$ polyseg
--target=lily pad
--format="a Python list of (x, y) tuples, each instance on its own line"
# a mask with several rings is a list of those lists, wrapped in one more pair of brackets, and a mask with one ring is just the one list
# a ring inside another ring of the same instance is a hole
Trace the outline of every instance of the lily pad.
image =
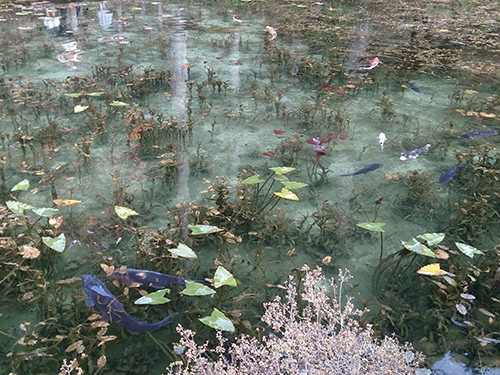
[(426, 234), (418, 235), (417, 238), (425, 240), (430, 246), (441, 242), (445, 237), (445, 234), (443, 233), (424, 233)]
[(224, 230), (215, 226), (205, 225), (189, 225), (188, 228), (192, 231), (191, 235), (198, 235), (205, 234), (214, 233)]
[(475, 254), (479, 254), (480, 255), (484, 254), (483, 252), (469, 245), (461, 243), (455, 242), (456, 245), (459, 250), (466, 255), (471, 258), (473, 258)]
[(89, 106), (85, 106), (77, 105), (74, 107), (74, 112), (77, 113), (83, 112), (84, 111), (89, 108)]
[(274, 194), (282, 198), (289, 200), (293, 200), (297, 201), (299, 200), (298, 196), (288, 189), (282, 188), (281, 192), (274, 192)]
[(19, 214), (24, 214), (24, 211), (27, 209), (33, 209), (34, 207), (28, 204), (23, 203), (15, 201), (6, 201), (6, 204), (9, 209), (13, 212)]
[(215, 294), (217, 292), (216, 291), (205, 285), (195, 282), (186, 280), (186, 288), (180, 292), (183, 293), (181, 294), (192, 296), (199, 296)]
[(271, 167), (273, 168), (268, 168), (273, 171), (277, 174), (285, 174), (290, 172), (296, 169), (292, 167)]
[(52, 217), (60, 214), (60, 211), (57, 209), (51, 208), (47, 208), (44, 207), (40, 208), (32, 208), (30, 209), (38, 215), (44, 217)]
[(436, 258), (436, 254), (429, 249), (428, 247), (421, 243), (415, 238), (413, 238), (409, 241), (400, 241), (403, 246), (404, 247), (409, 250), (416, 253), (434, 258)]
[(207, 325), (212, 328), (221, 330), (225, 331), (234, 332), (235, 328), (231, 320), (226, 317), (220, 310), (214, 308), (213, 312), (212, 312), (211, 316), (198, 319), (203, 323)]
[(15, 185), (11, 190), (12, 192), (15, 191), (24, 191), (28, 190), (28, 189), (30, 185), (29, 181), (26, 178)]
[(358, 226), (362, 228), (366, 229), (370, 231), (379, 232), (386, 232), (381, 227), (387, 224), (380, 222), (368, 222), (366, 223), (361, 223), (355, 224)]
[(59, 236), (54, 238), (50, 237), (42, 237), (42, 240), (45, 245), (54, 250), (61, 253), (65, 250), (66, 243), (66, 239), (64, 234), (62, 232)]
[(120, 218), (125, 220), (126, 219), (130, 216), (136, 215), (140, 215), (137, 212), (126, 207), (120, 206), (114, 206), (115, 211), (116, 213)]
[(129, 104), (123, 102), (117, 101), (113, 101), (108, 105), (113, 106), (118, 106), (116, 107), (123, 106), (128, 106)]
[(247, 185), (262, 183), (260, 182), (264, 182), (264, 180), (260, 179), (259, 175), (255, 175), (255, 176), (250, 177), (241, 182), (244, 184), (249, 184)]
[(163, 304), (170, 301), (170, 299), (164, 297), (164, 296), (168, 290), (166, 289), (162, 289), (164, 290), (160, 290), (151, 293), (138, 299), (133, 303), (136, 304), (145, 304), (154, 305)]
[(179, 244), (177, 248), (174, 248), (168, 249), (169, 252), (177, 256), (187, 258), (197, 258), (196, 254), (191, 248), (186, 245), (181, 243), (182, 244)]
[(305, 183), (288, 181), (289, 182), (282, 182), (285, 188), (290, 190), (295, 189), (303, 188), (304, 187), (308, 185), (308, 184)]
[(234, 286), (238, 286), (237, 285), (236, 281), (231, 273), (221, 266), (219, 266), (216, 271), (214, 277), (214, 285), (217, 289), (218, 288), (224, 285)]

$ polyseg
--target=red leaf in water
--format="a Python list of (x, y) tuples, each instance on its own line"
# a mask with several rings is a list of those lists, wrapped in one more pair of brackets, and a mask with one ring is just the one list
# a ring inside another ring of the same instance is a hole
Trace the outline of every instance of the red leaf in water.
[(239, 62), (237, 62), (233, 65), (243, 65), (243, 63)]
[(223, 58), (221, 57), (216, 57), (216, 59), (220, 60), (221, 59)]
[(319, 138), (319, 141), (322, 143), (328, 143), (329, 141), (329, 139), (325, 138)]
[(341, 95), (346, 95), (346, 92), (344, 91), (337, 91), (336, 94)]
[(276, 156), (273, 152), (269, 151), (268, 152), (264, 152), (263, 155), (267, 156), (272, 157)]
[(328, 137), (333, 137), (338, 138), (342, 140), (346, 140), (344, 139), (348, 138), (348, 136), (342, 135), (332, 134), (328, 134)]
[(332, 87), (327, 85), (322, 85), (321, 87), (327, 90), (336, 90)]
[(286, 133), (284, 131), (278, 130), (274, 129), (276, 130), (273, 130), (274, 133), (278, 135)]
[(477, 103), (474, 102), (467, 102), (468, 105), (473, 105)]

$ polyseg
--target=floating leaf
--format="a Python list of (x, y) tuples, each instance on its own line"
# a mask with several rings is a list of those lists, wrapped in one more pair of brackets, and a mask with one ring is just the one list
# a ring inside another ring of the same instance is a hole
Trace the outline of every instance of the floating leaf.
[(145, 304), (154, 305), (163, 304), (170, 301), (169, 299), (164, 297), (164, 296), (168, 290), (169, 289), (162, 289), (164, 290), (160, 290), (151, 293), (146, 296), (144, 296), (135, 301), (134, 304)]
[(80, 200), (62, 199), (55, 199), (51, 201), (58, 206), (69, 206), (80, 203), (82, 202)]
[(427, 242), (430, 246), (441, 242), (445, 237), (445, 234), (443, 233), (424, 233), (426, 234), (418, 235), (417, 238), (422, 239)]
[(168, 249), (169, 252), (177, 256), (183, 257), (186, 258), (197, 258), (196, 254), (191, 248), (186, 245), (181, 243), (175, 248)]
[(479, 92), (474, 90), (468, 89), (463, 91), (465, 92), (463, 93), (473, 95), (478, 93)]
[(44, 207), (40, 208), (31, 208), (33, 212), (34, 212), (38, 215), (44, 217), (49, 217), (49, 218), (56, 215), (60, 215), (60, 211), (58, 209), (52, 208), (47, 208)]
[(454, 287), (458, 286), (457, 285), (456, 281), (451, 277), (449, 275), (455, 276), (454, 275), (449, 273), (448, 275), (443, 275), (443, 279), (450, 285)]
[(466, 293), (462, 293), (461, 292), (460, 297), (468, 300), (474, 300), (476, 297), (473, 295)]
[(439, 259), (447, 259), (449, 258), (449, 254), (443, 250), (441, 249), (435, 249), (437, 250), (432, 250), (435, 255), (436, 258)]
[(74, 112), (77, 113), (83, 112), (84, 111), (89, 108), (89, 106), (85, 106), (77, 105), (74, 107)]
[(260, 182), (264, 182), (264, 180), (260, 179), (259, 175), (255, 175), (255, 176), (250, 177), (241, 182), (244, 184), (249, 184), (247, 185), (262, 183)]
[(29, 181), (26, 178), (15, 185), (11, 190), (12, 191), (24, 191), (28, 190), (28, 189), (30, 185)]
[(34, 207), (28, 204), (23, 203), (15, 201), (6, 201), (6, 204), (9, 209), (13, 212), (19, 214), (24, 214), (24, 211), (27, 209), (33, 209)]
[(180, 292), (184, 294), (184, 295), (195, 296), (199, 296), (215, 294), (217, 292), (205, 285), (195, 282), (186, 280), (186, 288), (182, 291)]
[(140, 215), (135, 211), (126, 207), (120, 206), (114, 206), (115, 211), (116, 213), (120, 218), (125, 220), (126, 219), (130, 216), (136, 215)]
[(285, 174), (290, 172), (296, 169), (292, 167), (274, 167), (272, 168), (268, 168), (273, 171), (277, 174)]
[(467, 314), (467, 310), (465, 306), (462, 304), (456, 304), (456, 306), (455, 306), (457, 310), (460, 314), (465, 315)]
[(308, 184), (305, 183), (288, 181), (289, 182), (282, 182), (285, 188), (290, 190), (295, 189), (302, 188), (308, 185)]
[(238, 286), (237, 285), (236, 281), (231, 273), (221, 266), (219, 266), (216, 271), (214, 277), (214, 286), (217, 288), (224, 285), (234, 286)]
[(235, 328), (231, 320), (226, 317), (223, 313), (216, 308), (215, 307), (211, 315), (211, 316), (198, 319), (201, 321), (201, 322), (209, 326), (209, 327), (225, 331), (234, 332)]
[(459, 250), (466, 255), (471, 258), (473, 258), (475, 254), (479, 254), (480, 255), (484, 254), (483, 252), (469, 245), (461, 243), (455, 242), (456, 245)]
[(379, 232), (385, 232), (382, 228), (385, 224), (386, 223), (378, 222), (368, 222), (366, 223), (361, 223), (355, 224), (358, 226), (362, 228), (366, 229), (370, 231)]
[(75, 342), (66, 348), (65, 352), (70, 352), (75, 350), (83, 344), (83, 340), (80, 340)]
[(105, 93), (103, 92), (94, 92), (92, 93), (88, 93), (86, 94), (87, 96), (96, 97), (101, 95)]
[(274, 192), (274, 194), (282, 198), (289, 200), (293, 200), (298, 201), (299, 199), (296, 194), (289, 190), (284, 188), (282, 188), (281, 192)]
[(289, 182), (288, 176), (287, 178), (285, 175), (276, 174), (274, 177), (274, 179), (283, 183), (288, 182)]
[(129, 104), (122, 102), (118, 101), (114, 101), (109, 104), (111, 106), (128, 106)]
[(215, 226), (205, 225), (189, 225), (188, 228), (192, 231), (191, 235), (196, 235), (214, 233), (224, 230)]
[(417, 240), (417, 239), (413, 238), (409, 241), (400, 241), (403, 246), (407, 249), (418, 254), (424, 255), (429, 257), (436, 258), (436, 254), (429, 249), (428, 247), (421, 243)]
[(66, 96), (75, 98), (73, 97), (79, 97), (83, 95), (82, 93), (71, 93), (69, 94), (63, 94)]
[(433, 263), (435, 264), (430, 264), (421, 268), (416, 272), (423, 275), (439, 276), (446, 275), (450, 274), (449, 273), (441, 269), (439, 263)]
[(64, 234), (62, 232), (59, 236), (54, 238), (50, 237), (42, 237), (42, 240), (45, 245), (54, 250), (61, 253), (65, 250), (66, 243), (66, 239)]

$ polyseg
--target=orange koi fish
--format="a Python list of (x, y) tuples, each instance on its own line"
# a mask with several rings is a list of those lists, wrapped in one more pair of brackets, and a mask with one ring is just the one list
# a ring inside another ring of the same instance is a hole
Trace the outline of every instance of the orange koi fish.
[(272, 27), (270, 26), (266, 26), (266, 30), (271, 34), (271, 38), (268, 40), (275, 40), (273, 39), (277, 38), (277, 34), (276, 30)]
[(380, 64), (383, 63), (377, 58), (379, 57), (375, 57), (372, 61), (370, 65), (370, 67), (361, 67), (357, 69), (364, 70), (370, 70), (376, 67)]

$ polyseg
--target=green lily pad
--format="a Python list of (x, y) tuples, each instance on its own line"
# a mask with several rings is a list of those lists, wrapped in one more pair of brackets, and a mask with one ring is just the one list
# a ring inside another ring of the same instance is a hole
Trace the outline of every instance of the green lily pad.
[(484, 254), (483, 252), (469, 245), (461, 243), (455, 242), (456, 245), (459, 250), (466, 255), (471, 258), (473, 258), (475, 254), (479, 254), (480, 255)]
[(123, 106), (128, 106), (129, 104), (122, 102), (118, 101), (114, 101), (112, 102), (108, 105), (113, 106), (118, 106), (116, 107)]
[(42, 237), (42, 240), (45, 245), (54, 250), (61, 253), (65, 250), (66, 243), (66, 239), (64, 234), (62, 232), (59, 236), (54, 238), (50, 237)]
[(436, 258), (436, 256), (428, 247), (421, 243), (415, 238), (413, 238), (409, 241), (400, 241), (403, 246), (404, 247), (409, 250), (416, 253), (434, 258)]
[(249, 184), (249, 185), (253, 184), (257, 184), (263, 182), (265, 181), (261, 179), (260, 179), (259, 175), (255, 175), (255, 176), (250, 177), (241, 182), (244, 184)]
[(213, 233), (223, 230), (215, 226), (205, 225), (189, 225), (188, 228), (192, 231), (191, 235), (197, 235)]
[(417, 238), (425, 240), (430, 246), (441, 242), (445, 237), (445, 234), (443, 233), (424, 233), (426, 234), (418, 235)]
[(180, 292), (183, 293), (181, 294), (192, 296), (199, 296), (215, 294), (217, 292), (216, 291), (205, 285), (195, 282), (186, 280), (186, 288)]
[(292, 167), (271, 167), (273, 168), (268, 168), (273, 171), (277, 174), (285, 174), (290, 172), (296, 169)]
[(235, 328), (231, 320), (226, 317), (222, 312), (215, 308), (212, 313), (211, 316), (198, 319), (203, 323), (207, 325), (212, 328), (221, 330), (225, 331), (234, 332)]
[(29, 189), (30, 184), (28, 180), (26, 178), (15, 185), (11, 190), (12, 192), (15, 191), (25, 191)]
[(180, 243), (177, 248), (174, 248), (168, 249), (169, 252), (177, 256), (187, 258), (197, 258), (196, 254), (191, 248), (184, 244)]
[(28, 204), (23, 203), (15, 201), (6, 201), (6, 204), (9, 209), (13, 212), (19, 214), (24, 214), (24, 211), (28, 209), (33, 209), (34, 207)]
[(153, 292), (136, 300), (134, 303), (139, 305), (141, 304), (145, 304), (154, 305), (163, 304), (170, 301), (170, 299), (164, 297), (164, 296), (168, 290), (166, 289), (162, 289), (164, 290), (159, 290), (155, 292)]
[(120, 206), (114, 206), (115, 211), (116, 213), (120, 218), (125, 220), (126, 219), (130, 216), (136, 215), (140, 215), (137, 212), (126, 207)]
[(289, 200), (293, 200), (298, 201), (299, 199), (297, 195), (288, 189), (282, 188), (281, 192), (275, 192), (273, 193), (281, 198), (283, 198)]
[(44, 217), (52, 217), (60, 214), (60, 211), (58, 209), (52, 208), (44, 208), (46, 207), (38, 208), (34, 208), (34, 207), (30, 209), (38, 215)]
[(214, 277), (214, 285), (217, 289), (218, 288), (224, 285), (234, 286), (238, 286), (237, 285), (236, 281), (231, 273), (221, 266), (219, 266), (216, 271)]
[(355, 224), (358, 226), (362, 228), (366, 229), (370, 231), (379, 232), (386, 232), (381, 227), (387, 224), (380, 222), (368, 222), (366, 223), (361, 223)]
[(303, 188), (304, 187), (308, 185), (309, 184), (298, 182), (286, 181), (288, 182), (282, 182), (285, 188), (290, 190), (295, 189)]

